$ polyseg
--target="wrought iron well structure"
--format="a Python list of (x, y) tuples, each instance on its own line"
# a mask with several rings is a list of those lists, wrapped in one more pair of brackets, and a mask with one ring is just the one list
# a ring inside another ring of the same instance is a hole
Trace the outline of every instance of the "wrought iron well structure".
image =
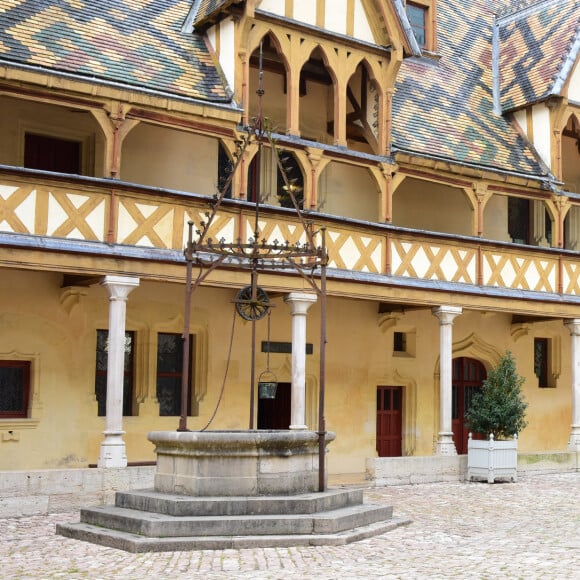
[[(250, 430), (254, 430), (256, 321), (267, 315), (271, 307), (267, 293), (258, 284), (259, 273), (281, 271), (294, 272), (305, 279), (319, 297), (321, 310), (320, 321), (320, 358), (318, 432), (319, 442), (319, 491), (325, 491), (325, 439), (326, 431), (324, 407), (325, 403), (326, 295), (326, 269), (328, 262), (324, 228), (316, 228), (314, 223), (301, 209), (295, 197), (300, 190), (289, 176), (262, 113), (262, 67), (260, 66), (258, 93), (258, 116), (252, 120), (252, 124), (243, 128), (237, 141), (234, 160), (227, 178), (210, 201), (203, 219), (197, 224), (189, 222), (188, 240), (184, 252), (186, 263), (186, 276), (181, 403), (181, 412), (178, 431), (187, 431), (187, 415), (189, 368), (189, 338), (191, 298), (196, 288), (218, 267), (229, 267), (249, 271), (250, 283), (239, 291), (234, 301), (238, 314), (252, 323), (250, 390)], [(257, 156), (258, 180), (263, 146), (268, 143), (276, 153), (276, 162), (284, 183), (283, 189), (291, 201), (296, 215), (304, 232), (303, 241), (292, 243), (287, 240), (268, 240), (263, 237), (260, 228), (261, 199), (258, 193), (255, 201), (253, 234), (246, 240), (212, 239), (209, 234), (211, 227), (231, 185), (233, 177), (241, 164), (248, 146), (253, 142), (258, 144)], [(194, 281), (192, 277), (194, 263), (200, 272)]]

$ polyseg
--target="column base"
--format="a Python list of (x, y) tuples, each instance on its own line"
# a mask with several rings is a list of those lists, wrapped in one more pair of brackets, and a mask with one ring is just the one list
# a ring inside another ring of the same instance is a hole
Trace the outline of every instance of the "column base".
[(99, 459), (97, 465), (100, 468), (123, 468), (127, 466), (127, 460), (125, 443), (122, 438), (124, 432), (117, 432), (113, 433), (109, 432), (105, 432), (105, 438), (101, 445)]
[(435, 455), (453, 456), (457, 455), (456, 447), (453, 441), (453, 433), (440, 432), (438, 435), (438, 440), (435, 447)]
[(308, 429), (307, 425), (302, 425), (296, 424), (298, 425), (290, 425), (289, 428), (291, 430), (306, 430)]
[(576, 453), (580, 453), (580, 425), (572, 425), (571, 432), (568, 445), (568, 451), (574, 452)]

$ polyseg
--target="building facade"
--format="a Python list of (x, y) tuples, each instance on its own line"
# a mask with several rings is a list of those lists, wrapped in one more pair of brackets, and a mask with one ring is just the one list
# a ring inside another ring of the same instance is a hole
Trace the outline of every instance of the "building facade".
[[(326, 331), (326, 425), (337, 434), (328, 456), (329, 474), (362, 476), (377, 457), (455, 457), (466, 452), (464, 413), (471, 394), (507, 349), (514, 354), (528, 403), (528, 425), (519, 438), (520, 452), (531, 454), (567, 453), (577, 465), (580, 443), (580, 125), (579, 6), (577, 0), (523, 2), (470, 0), (198, 0), (102, 1), (94, 6), (60, 1), (7, 0), (0, 15), (0, 470), (71, 469), (146, 464), (155, 458), (148, 431), (178, 428), (184, 318), (185, 261), (183, 253), (189, 220), (199, 227), (217, 191), (226, 193), (210, 232), (214, 240), (247, 240), (252, 236), (255, 199), (261, 202), (260, 235), (269, 242), (303, 242), (303, 231), (287, 194), (289, 182), (304, 216), (325, 231), (328, 253)], [(249, 282), (244, 269), (219, 266), (192, 294), (188, 428), (207, 429), (289, 428), (297, 394), (292, 358), (294, 297), (307, 293), (302, 427), (317, 429), (320, 376), (320, 301), (300, 276), (272, 271), (260, 274), (260, 286), (271, 297), (271, 315), (256, 324), (256, 370), (272, 369), (279, 383), (277, 400), (250, 402), (251, 322), (236, 319), (234, 299)], [(269, 137), (257, 161), (258, 141), (243, 141), (255, 118), (264, 118)], [(116, 401), (107, 402), (113, 358), (123, 389)]]

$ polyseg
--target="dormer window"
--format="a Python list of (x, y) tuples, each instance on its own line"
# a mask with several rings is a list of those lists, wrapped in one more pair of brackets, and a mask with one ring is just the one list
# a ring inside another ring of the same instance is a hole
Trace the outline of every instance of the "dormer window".
[(407, 1), (405, 5), (407, 17), (416, 39), (421, 49), (431, 52), (436, 51), (436, 0), (415, 0), (413, 1)]
[(417, 41), (421, 48), (426, 48), (427, 32), (427, 7), (411, 3), (407, 3), (406, 10), (408, 19)]

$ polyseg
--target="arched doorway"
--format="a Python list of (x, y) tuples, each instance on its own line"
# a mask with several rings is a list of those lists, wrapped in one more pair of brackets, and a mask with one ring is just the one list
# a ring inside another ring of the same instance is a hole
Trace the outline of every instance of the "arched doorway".
[(465, 357), (453, 358), (452, 399), (452, 422), (453, 440), (458, 454), (467, 454), (468, 430), (465, 424), (465, 413), (469, 409), (472, 397), (476, 389), (481, 388), (483, 382), (487, 376), (485, 368), (481, 362), (477, 360)]

